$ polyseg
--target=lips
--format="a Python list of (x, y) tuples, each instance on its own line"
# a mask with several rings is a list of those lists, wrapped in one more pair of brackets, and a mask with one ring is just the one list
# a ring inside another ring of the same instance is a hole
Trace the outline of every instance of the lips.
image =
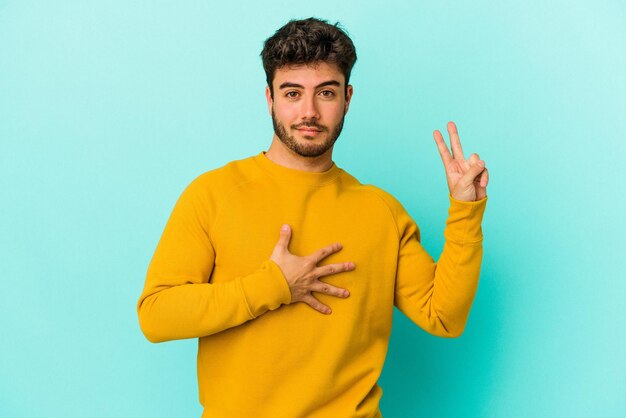
[(307, 125), (304, 126), (296, 127), (296, 129), (304, 133), (315, 134), (323, 131), (324, 130), (315, 126), (305, 126)]

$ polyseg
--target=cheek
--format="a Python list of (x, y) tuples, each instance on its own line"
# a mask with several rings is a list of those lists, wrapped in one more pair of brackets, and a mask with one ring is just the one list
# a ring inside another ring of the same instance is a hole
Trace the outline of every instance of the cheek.
[(289, 125), (297, 118), (297, 113), (293, 109), (289, 107), (285, 107), (275, 106), (274, 111), (275, 117), (279, 120), (284, 124)]
[(342, 103), (331, 107), (327, 109), (326, 115), (325, 115), (327, 120), (337, 122), (344, 116), (344, 112), (345, 108), (343, 104), (344, 103)]

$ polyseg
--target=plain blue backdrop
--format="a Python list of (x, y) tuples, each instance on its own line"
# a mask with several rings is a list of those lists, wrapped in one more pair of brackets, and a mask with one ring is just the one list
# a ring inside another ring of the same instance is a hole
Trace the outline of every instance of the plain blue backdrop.
[(341, 1), (320, 0), (303, 5), (288, 1), (241, 2), (57, 1), (0, 1), (0, 417), (199, 417), (195, 363), (196, 339), (152, 345), (141, 335), (135, 309), (149, 262), (176, 199), (190, 181), (203, 172), (267, 149), (273, 132), (264, 97), (265, 80), (259, 56), (263, 41), (289, 19), (314, 16), (341, 22), (356, 43), (358, 58), (352, 77), (354, 95), (342, 135), (335, 146), (334, 161), (365, 183), (374, 183), (395, 195), (419, 224), (424, 247), (437, 259), (441, 250), (448, 202), (444, 171), (431, 132), (456, 121), (466, 155), (477, 151), (490, 170), (489, 199), (483, 224), (485, 252), (479, 290), (463, 337), (450, 340), (430, 336), (396, 310), (388, 355), (380, 383), (384, 391), (381, 406), (385, 418), (424, 417), (626, 417), (626, 232), (623, 219), (626, 136), (626, 4), (622, 1)]

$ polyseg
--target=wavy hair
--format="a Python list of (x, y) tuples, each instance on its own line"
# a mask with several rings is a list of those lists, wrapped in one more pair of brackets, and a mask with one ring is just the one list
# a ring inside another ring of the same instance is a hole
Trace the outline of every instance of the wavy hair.
[(318, 62), (323, 62), (336, 64), (344, 76), (346, 90), (352, 69), (357, 59), (354, 44), (346, 32), (339, 27), (339, 22), (330, 25), (326, 20), (311, 17), (303, 20), (291, 20), (275, 32), (273, 36), (265, 40), (263, 48), (260, 55), (262, 59), (267, 81), (273, 98), (273, 81), (276, 70), (288, 65), (311, 64)]

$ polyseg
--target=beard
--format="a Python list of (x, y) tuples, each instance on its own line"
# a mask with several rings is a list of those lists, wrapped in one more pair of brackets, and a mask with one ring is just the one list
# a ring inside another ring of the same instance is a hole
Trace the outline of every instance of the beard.
[[(299, 143), (294, 136), (290, 136), (283, 125), (276, 119), (272, 106), (272, 119), (274, 131), (279, 140), (292, 151), (301, 156), (311, 158), (320, 156), (330, 149), (334, 144), (342, 131), (345, 115), (341, 119), (323, 143), (317, 144), (311, 142)], [(329, 130), (327, 127), (312, 122), (298, 125), (292, 125), (291, 128), (294, 129), (305, 127), (312, 127), (328, 134)]]

